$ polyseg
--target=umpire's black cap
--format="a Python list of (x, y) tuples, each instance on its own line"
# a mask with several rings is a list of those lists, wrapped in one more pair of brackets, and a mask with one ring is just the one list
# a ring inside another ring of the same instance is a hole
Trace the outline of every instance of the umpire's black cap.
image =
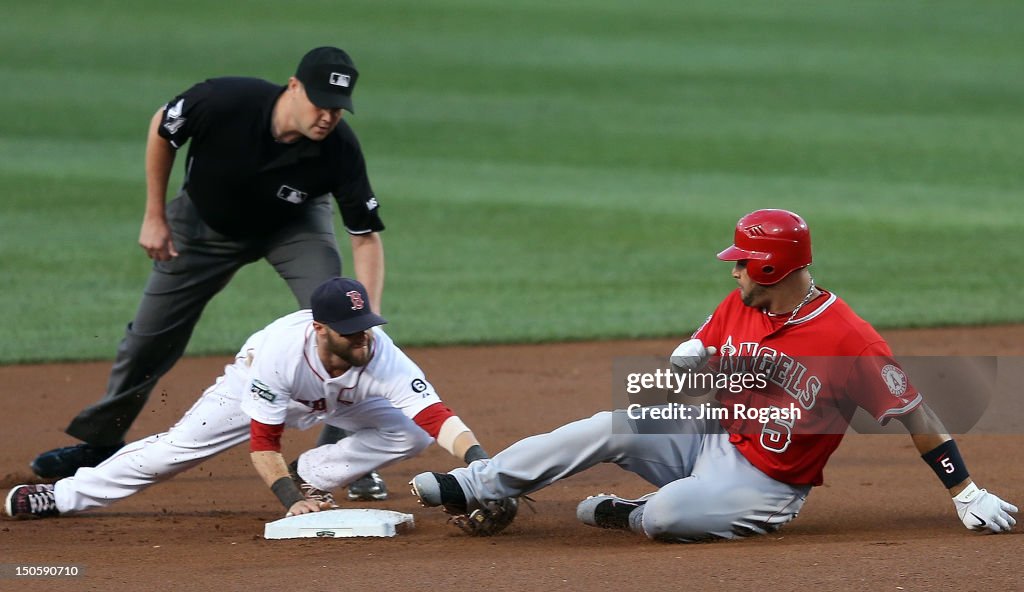
[(314, 291), (311, 297), (311, 303), (313, 320), (326, 325), (338, 333), (348, 335), (363, 332), (373, 327), (388, 323), (385, 319), (372, 311), (365, 287), (359, 281), (349, 278), (335, 277), (319, 285)]
[(306, 93), (311, 102), (318, 107), (325, 109), (343, 108), (351, 113), (355, 113), (351, 97), (358, 77), (358, 72), (350, 56), (344, 51), (335, 47), (325, 46), (310, 50), (299, 63), (295, 76), (304, 85)]

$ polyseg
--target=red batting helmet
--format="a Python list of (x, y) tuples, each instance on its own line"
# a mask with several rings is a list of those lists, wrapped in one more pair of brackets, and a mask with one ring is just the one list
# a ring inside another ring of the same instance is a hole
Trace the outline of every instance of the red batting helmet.
[(719, 259), (727, 261), (747, 260), (747, 273), (754, 282), (764, 285), (776, 284), (792, 272), (810, 265), (812, 261), (810, 233), (806, 223), (800, 216), (790, 211), (777, 209), (763, 209), (747, 214), (737, 222), (734, 235), (734, 244), (717, 255)]

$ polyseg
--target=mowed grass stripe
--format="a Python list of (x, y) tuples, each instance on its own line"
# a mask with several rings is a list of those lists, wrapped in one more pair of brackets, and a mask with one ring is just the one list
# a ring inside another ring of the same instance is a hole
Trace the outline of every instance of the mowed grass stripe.
[[(149, 264), (136, 245), (144, 195), (142, 160), (146, 125), (156, 106), (205, 76), (256, 75), (283, 82), (310, 43), (339, 43), (351, 50), (362, 70), (353, 125), (363, 141), (373, 182), (384, 207), (389, 276), (384, 311), (401, 343), (520, 341), (681, 334), (698, 324), (731, 285), (727, 265), (714, 260), (738, 215), (760, 207), (787, 207), (801, 212), (815, 225), (817, 278), (882, 327), (1024, 321), (1024, 312), (1011, 298), (1020, 289), (1005, 272), (1021, 245), (1024, 138), (1024, 58), (1015, 29), (1024, 7), (1014, 2), (696, 2), (581, 0), (553, 4), (536, 0), (503, 5), (467, 1), (348, 2), (343, 12), (331, 1), (247, 2), (245, 10), (202, 2), (68, 5), (46, 0), (14, 8), (0, 25), (0, 72), (9, 90), (0, 96), (0, 184), (0, 247), (6, 280), (0, 304), (16, 312), (0, 341), (0, 361), (109, 357), (138, 300)], [(263, 264), (246, 268), (207, 311), (189, 351), (231, 353), (251, 331), (295, 306), (281, 281)]]

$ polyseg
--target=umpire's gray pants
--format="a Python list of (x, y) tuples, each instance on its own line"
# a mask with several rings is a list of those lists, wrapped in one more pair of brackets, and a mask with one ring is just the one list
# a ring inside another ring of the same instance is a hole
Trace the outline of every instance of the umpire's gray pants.
[(157, 381), (174, 365), (184, 352), (194, 328), (208, 302), (225, 287), (240, 267), (265, 258), (286, 282), (302, 308), (309, 308), (312, 291), (322, 282), (341, 273), (341, 259), (333, 229), (333, 212), (329, 195), (309, 200), (300, 217), (273, 234), (246, 239), (234, 239), (216, 232), (202, 221), (188, 195), (183, 191), (167, 205), (167, 217), (179, 255), (170, 261), (155, 261), (133, 322), (128, 324), (109, 377), (106, 393), (100, 401), (84, 410), (70, 422), (66, 433), (94, 445), (112, 445), (123, 440), (128, 429), (141, 411)]
[(661, 489), (648, 498), (642, 513), (631, 515), (632, 528), (653, 539), (688, 542), (719, 538), (735, 538), (770, 532), (796, 517), (811, 486), (794, 486), (774, 480), (750, 464), (731, 443), (715, 422), (679, 419), (669, 433), (637, 433), (637, 425), (621, 410), (601, 413), (563, 426), (549, 433), (529, 437), (514, 444), (489, 460), (477, 461), (466, 467), (451, 471), (462, 487), (472, 508), (480, 501), (527, 494), (602, 462), (611, 462), (642, 477)]

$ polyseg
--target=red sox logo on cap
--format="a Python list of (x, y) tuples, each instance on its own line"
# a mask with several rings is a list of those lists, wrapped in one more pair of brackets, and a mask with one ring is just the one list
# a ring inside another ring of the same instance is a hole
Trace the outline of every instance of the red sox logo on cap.
[(349, 335), (362, 332), (387, 322), (384, 318), (374, 313), (365, 288), (359, 281), (350, 278), (336, 277), (326, 281), (316, 288), (311, 296), (311, 309), (313, 320), (328, 327), (341, 335)]
[(361, 310), (365, 307), (365, 303), (360, 292), (356, 290), (351, 290), (346, 293), (350, 300), (352, 305), (352, 310)]

